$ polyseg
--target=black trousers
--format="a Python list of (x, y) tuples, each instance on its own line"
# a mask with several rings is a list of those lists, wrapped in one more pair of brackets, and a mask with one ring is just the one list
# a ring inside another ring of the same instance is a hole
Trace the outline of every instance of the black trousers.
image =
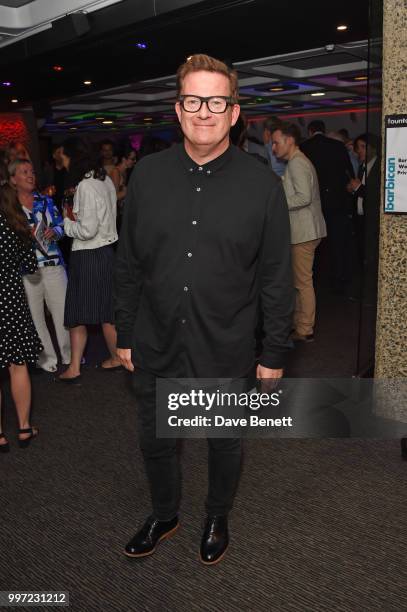
[(331, 210), (327, 209), (324, 213), (327, 229), (327, 240), (329, 252), (331, 273), (332, 279), (336, 288), (342, 288), (351, 282), (352, 274), (352, 260), (351, 256), (352, 238), (352, 220), (351, 216), (342, 211)]
[[(154, 517), (163, 521), (172, 519), (178, 512), (181, 498), (181, 475), (179, 458), (177, 452), (177, 439), (156, 438), (156, 377), (151, 374), (137, 368), (132, 377), (133, 388), (136, 398), (139, 429), (139, 441), (144, 460), (146, 472), (149, 484)], [(241, 466), (241, 440), (234, 438), (227, 439), (213, 438), (208, 440), (208, 492), (205, 506), (208, 515), (226, 515), (231, 510), (239, 481)]]

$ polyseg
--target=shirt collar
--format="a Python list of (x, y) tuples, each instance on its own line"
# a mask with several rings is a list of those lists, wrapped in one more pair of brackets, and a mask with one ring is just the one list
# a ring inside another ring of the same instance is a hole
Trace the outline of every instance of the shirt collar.
[(368, 175), (375, 162), (377, 158), (377, 156), (374, 156), (366, 165), (366, 171)]
[[(208, 174), (214, 173), (231, 160), (234, 148), (233, 145), (229, 145), (225, 152), (216, 158), (200, 166), (200, 165), (190, 158), (186, 151), (183, 143), (178, 145), (178, 155), (183, 165), (187, 171), (191, 173), (204, 171)], [(199, 170), (200, 167), (203, 170)]]

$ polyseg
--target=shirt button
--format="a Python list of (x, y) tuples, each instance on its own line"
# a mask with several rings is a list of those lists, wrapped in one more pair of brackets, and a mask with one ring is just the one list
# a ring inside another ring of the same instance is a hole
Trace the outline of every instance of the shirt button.
[(197, 225), (197, 221), (195, 220), (193, 220), (192, 223), (193, 225)]
[(186, 319), (181, 319), (181, 323), (184, 324), (186, 323)]
[(187, 292), (189, 289), (187, 286), (184, 286), (184, 292)]
[(207, 175), (211, 174), (211, 171), (209, 170), (207, 170)]
[(190, 168), (189, 171), (192, 172), (193, 172), (193, 168)]
[(200, 186), (199, 188), (198, 186), (196, 189), (197, 192), (200, 192), (201, 190)]
[(192, 252), (188, 252), (187, 256), (190, 258), (192, 257)]
[(202, 167), (198, 167), (198, 170), (201, 171), (204, 169)]

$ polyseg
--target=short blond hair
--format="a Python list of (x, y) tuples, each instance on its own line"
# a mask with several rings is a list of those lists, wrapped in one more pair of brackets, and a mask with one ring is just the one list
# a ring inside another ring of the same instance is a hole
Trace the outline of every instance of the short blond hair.
[(176, 77), (177, 89), (177, 98), (181, 93), (182, 85), (185, 78), (189, 73), (201, 71), (215, 72), (216, 73), (222, 74), (228, 78), (230, 85), (230, 94), (234, 102), (237, 103), (239, 94), (238, 85), (238, 76), (236, 71), (230, 68), (223, 62), (210, 56), (203, 54), (196, 54), (191, 56), (178, 68)]

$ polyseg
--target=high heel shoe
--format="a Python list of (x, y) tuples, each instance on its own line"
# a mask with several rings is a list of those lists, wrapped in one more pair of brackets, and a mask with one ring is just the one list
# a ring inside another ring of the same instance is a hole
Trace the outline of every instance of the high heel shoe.
[[(1, 444), (0, 447), (0, 453), (6, 453), (10, 451), (10, 446), (8, 442), (4, 443), (6, 444)], [(4, 439), (6, 438), (4, 434), (2, 432), (0, 435), (0, 439)]]
[(32, 439), (37, 437), (39, 433), (39, 432), (38, 428), (28, 427), (30, 428), (20, 429), (18, 430), (18, 434), (24, 434), (28, 433), (32, 434), (28, 437), (23, 439), (18, 438), (18, 444), (20, 448), (27, 448), (31, 442)]

